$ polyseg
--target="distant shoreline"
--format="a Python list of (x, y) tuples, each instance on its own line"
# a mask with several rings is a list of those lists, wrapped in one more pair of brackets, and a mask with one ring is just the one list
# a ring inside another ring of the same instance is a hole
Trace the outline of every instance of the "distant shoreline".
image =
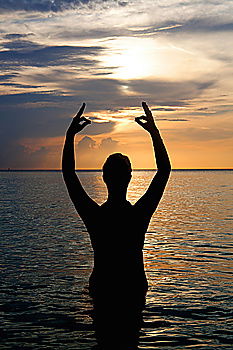
[[(0, 172), (62, 172), (62, 170), (60, 169), (0, 169)], [(192, 171), (233, 171), (233, 168), (225, 168), (221, 169), (172, 169), (172, 171), (178, 171), (183, 172)], [(102, 172), (102, 169), (79, 169), (75, 171), (78, 172)], [(133, 169), (133, 171), (156, 171), (156, 169)]]

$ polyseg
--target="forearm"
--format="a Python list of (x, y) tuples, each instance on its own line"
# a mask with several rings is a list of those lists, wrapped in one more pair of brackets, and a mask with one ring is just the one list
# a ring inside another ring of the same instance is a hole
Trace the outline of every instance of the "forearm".
[(71, 133), (70, 134), (69, 131), (66, 134), (66, 136), (63, 150), (62, 163), (62, 168), (63, 174), (68, 173), (75, 172), (75, 164), (74, 145), (74, 141), (75, 135)]
[(165, 146), (163, 141), (161, 137), (158, 129), (157, 128), (152, 132), (150, 132), (150, 133), (152, 140), (155, 156), (157, 167), (157, 168), (159, 171), (163, 171), (170, 172), (171, 168), (171, 166), (168, 154)]

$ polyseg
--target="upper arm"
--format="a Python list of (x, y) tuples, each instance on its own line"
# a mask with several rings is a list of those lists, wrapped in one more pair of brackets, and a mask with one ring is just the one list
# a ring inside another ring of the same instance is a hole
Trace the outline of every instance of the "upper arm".
[(135, 203), (135, 207), (145, 212), (145, 214), (151, 217), (156, 209), (160, 201), (169, 178), (170, 171), (165, 170), (167, 171), (158, 170), (144, 195)]
[(77, 176), (74, 172), (67, 174), (63, 172), (64, 181), (65, 181), (69, 195), (78, 213), (85, 222), (88, 218), (99, 206), (95, 201), (91, 199), (82, 186), (80, 181)]

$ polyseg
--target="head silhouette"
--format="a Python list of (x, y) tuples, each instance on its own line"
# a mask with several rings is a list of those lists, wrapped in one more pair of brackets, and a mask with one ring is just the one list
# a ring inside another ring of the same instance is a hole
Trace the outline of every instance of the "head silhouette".
[(129, 183), (131, 178), (131, 174), (132, 170), (130, 161), (128, 157), (120, 153), (114, 153), (109, 156), (105, 162), (103, 166), (103, 179), (107, 186), (108, 190), (115, 190), (117, 191), (123, 189), (127, 189), (127, 187)]

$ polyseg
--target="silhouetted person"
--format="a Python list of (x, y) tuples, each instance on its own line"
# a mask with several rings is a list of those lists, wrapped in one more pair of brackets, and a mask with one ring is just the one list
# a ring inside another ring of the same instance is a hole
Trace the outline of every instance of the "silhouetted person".
[[(131, 177), (131, 165), (128, 157), (118, 153), (113, 154), (108, 157), (103, 167), (103, 178), (108, 190), (108, 198), (104, 204), (99, 205), (89, 197), (83, 188), (75, 172), (74, 143), (75, 134), (79, 132), (87, 125), (92, 123), (82, 115), (86, 104), (83, 104), (67, 131), (63, 154), (62, 169), (65, 182), (71, 199), (78, 213), (82, 219), (89, 233), (94, 253), (94, 267), (89, 282), (89, 290), (94, 302), (94, 317), (97, 339), (102, 348), (111, 349), (115, 348), (126, 349), (129, 345), (131, 349), (137, 349), (137, 340), (141, 319), (141, 312), (145, 304), (145, 298), (148, 287), (144, 269), (143, 256), (143, 248), (145, 236), (150, 220), (158, 205), (168, 180), (171, 168), (167, 152), (155, 123), (151, 112), (145, 102), (143, 102), (144, 116), (135, 118), (135, 121), (151, 135), (158, 169), (149, 187), (143, 196), (133, 205), (126, 198), (127, 190)], [(117, 333), (121, 332), (121, 336)]]

